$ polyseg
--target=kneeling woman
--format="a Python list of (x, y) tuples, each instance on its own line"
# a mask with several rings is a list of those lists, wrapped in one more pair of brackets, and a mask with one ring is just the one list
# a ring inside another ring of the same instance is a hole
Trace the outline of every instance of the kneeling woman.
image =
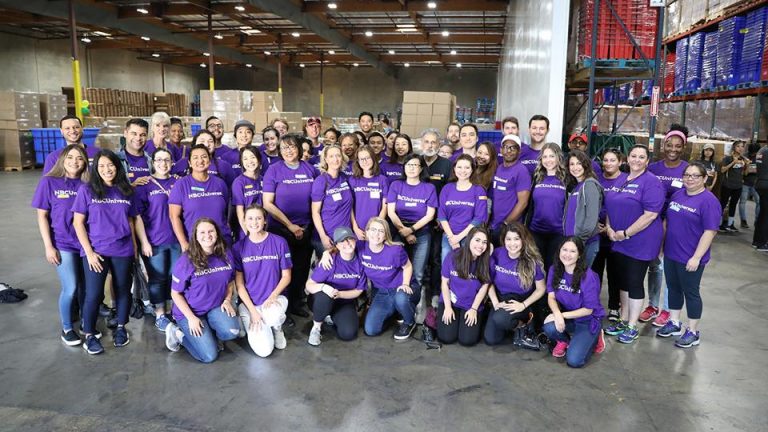
[(331, 254), (338, 253), (329, 269), (325, 269), (321, 266), (316, 267), (306, 284), (306, 292), (312, 295), (313, 326), (310, 332), (308, 343), (314, 346), (319, 346), (321, 342), (321, 325), (326, 317), (330, 316), (336, 328), (338, 338), (347, 341), (355, 339), (357, 335), (359, 323), (356, 307), (356, 300), (367, 287), (367, 281), (362, 263), (355, 253), (356, 237), (351, 229), (346, 227), (338, 227), (333, 233), (333, 240), (336, 250), (331, 249)]
[(177, 324), (169, 323), (166, 329), (166, 345), (168, 349), (175, 352), (183, 345), (194, 359), (204, 363), (211, 363), (218, 358), (218, 341), (233, 340), (239, 336), (240, 326), (232, 301), (234, 290), (234, 278), (233, 257), (227, 249), (219, 228), (212, 219), (203, 216), (194, 223), (189, 250), (180, 257), (173, 270), (171, 296), (173, 300), (173, 316)]
[(593, 352), (601, 353), (604, 349), (604, 339), (601, 327), (601, 319), (606, 315), (600, 301), (600, 281), (595, 273), (587, 267), (584, 245), (579, 238), (571, 236), (564, 239), (560, 246), (558, 256), (549, 271), (547, 281), (548, 303), (552, 313), (545, 320), (543, 330), (550, 339), (557, 342), (552, 353), (554, 357), (566, 357), (568, 366), (578, 368), (584, 366)]
[(441, 294), (438, 312), (440, 319), (438, 326), (438, 339), (442, 342), (448, 344), (454, 343), (458, 340), (461, 345), (468, 346), (476, 345), (480, 338), (480, 322), (479, 315), (491, 281), (489, 271), (490, 251), (489, 247), (490, 237), (487, 231), (481, 227), (474, 227), (467, 236), (468, 241), (462, 245), (458, 251), (451, 251), (443, 262), (441, 274)]
[(253, 204), (244, 211), (244, 226), (248, 235), (233, 246), (234, 265), (236, 270), (235, 279), (239, 297), (241, 302), (238, 309), (244, 328), (247, 333), (249, 345), (259, 357), (268, 357), (276, 349), (285, 349), (286, 341), (282, 328), (285, 319), (288, 300), (282, 293), (290, 282), (292, 265), (290, 252), (286, 240), (279, 236), (266, 231), (267, 212), (257, 204)]
[(488, 292), (493, 308), (488, 318), (484, 333), (484, 339), (487, 345), (496, 345), (502, 342), (505, 334), (515, 328), (519, 322), (528, 319), (531, 305), (540, 299), (544, 294), (546, 288), (542, 266), (543, 262), (530, 232), (521, 224), (517, 222), (504, 226), (500, 234), (504, 247), (496, 249), (490, 257), (490, 274), (492, 285)]

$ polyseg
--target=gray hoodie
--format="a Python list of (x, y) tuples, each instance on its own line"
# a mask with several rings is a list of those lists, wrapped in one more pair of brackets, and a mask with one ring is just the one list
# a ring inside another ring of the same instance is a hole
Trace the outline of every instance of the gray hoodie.
[[(576, 205), (574, 235), (585, 242), (599, 232), (598, 224), (599, 216), (603, 201), (603, 188), (598, 181), (592, 178), (587, 178), (578, 193)], [(568, 213), (568, 206), (571, 200), (567, 199), (563, 219), (563, 226), (565, 226), (565, 218)]]

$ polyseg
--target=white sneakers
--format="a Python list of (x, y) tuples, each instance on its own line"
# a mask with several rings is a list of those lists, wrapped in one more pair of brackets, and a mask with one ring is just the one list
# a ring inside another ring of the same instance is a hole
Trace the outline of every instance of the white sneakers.
[(321, 328), (319, 327), (313, 327), (310, 332), (308, 340), (308, 343), (313, 346), (319, 346), (321, 343), (322, 336), (321, 335)]

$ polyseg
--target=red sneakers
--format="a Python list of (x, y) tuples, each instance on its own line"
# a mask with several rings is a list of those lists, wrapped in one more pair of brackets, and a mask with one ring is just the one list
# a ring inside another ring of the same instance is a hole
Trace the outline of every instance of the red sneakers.
[(564, 357), (569, 344), (568, 343), (568, 342), (561, 341), (557, 341), (557, 342), (552, 352), (553, 357), (560, 358)]
[(594, 353), (598, 354), (602, 353), (605, 349), (605, 344), (604, 333), (602, 329), (599, 332), (596, 347), (595, 345)]
[(649, 306), (645, 308), (641, 314), (640, 313), (639, 320), (641, 322), (646, 322), (650, 321), (654, 319), (658, 316), (659, 312), (659, 309), (655, 307), (649, 305)]
[(658, 327), (662, 327), (668, 322), (670, 317), (670, 313), (668, 311), (664, 310), (659, 313), (659, 314), (655, 319), (652, 324), (653, 326)]

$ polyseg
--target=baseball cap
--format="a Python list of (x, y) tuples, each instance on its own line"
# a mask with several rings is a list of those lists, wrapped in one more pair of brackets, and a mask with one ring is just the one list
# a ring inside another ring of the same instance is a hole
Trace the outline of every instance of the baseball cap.
[(337, 244), (349, 238), (356, 238), (356, 237), (351, 229), (347, 227), (339, 227), (334, 230), (333, 235), (333, 241)]
[(247, 120), (240, 120), (235, 123), (234, 128), (234, 133), (237, 133), (237, 130), (242, 127), (245, 127), (251, 130), (252, 133), (255, 133), (255, 128), (254, 124)]
[(586, 143), (588, 140), (587, 135), (584, 133), (580, 134), (577, 132), (576, 132), (572, 134), (571, 135), (568, 141), (568, 144), (578, 138), (579, 139)]
[(321, 120), (319, 117), (315, 117), (313, 116), (314, 117), (309, 117), (307, 120), (307, 125), (318, 124), (318, 125), (321, 124)]
[(511, 141), (515, 142), (519, 146), (521, 145), (521, 141), (519, 137), (517, 135), (513, 134), (509, 134), (505, 136), (504, 136), (501, 142), (502, 144), (507, 141)]

